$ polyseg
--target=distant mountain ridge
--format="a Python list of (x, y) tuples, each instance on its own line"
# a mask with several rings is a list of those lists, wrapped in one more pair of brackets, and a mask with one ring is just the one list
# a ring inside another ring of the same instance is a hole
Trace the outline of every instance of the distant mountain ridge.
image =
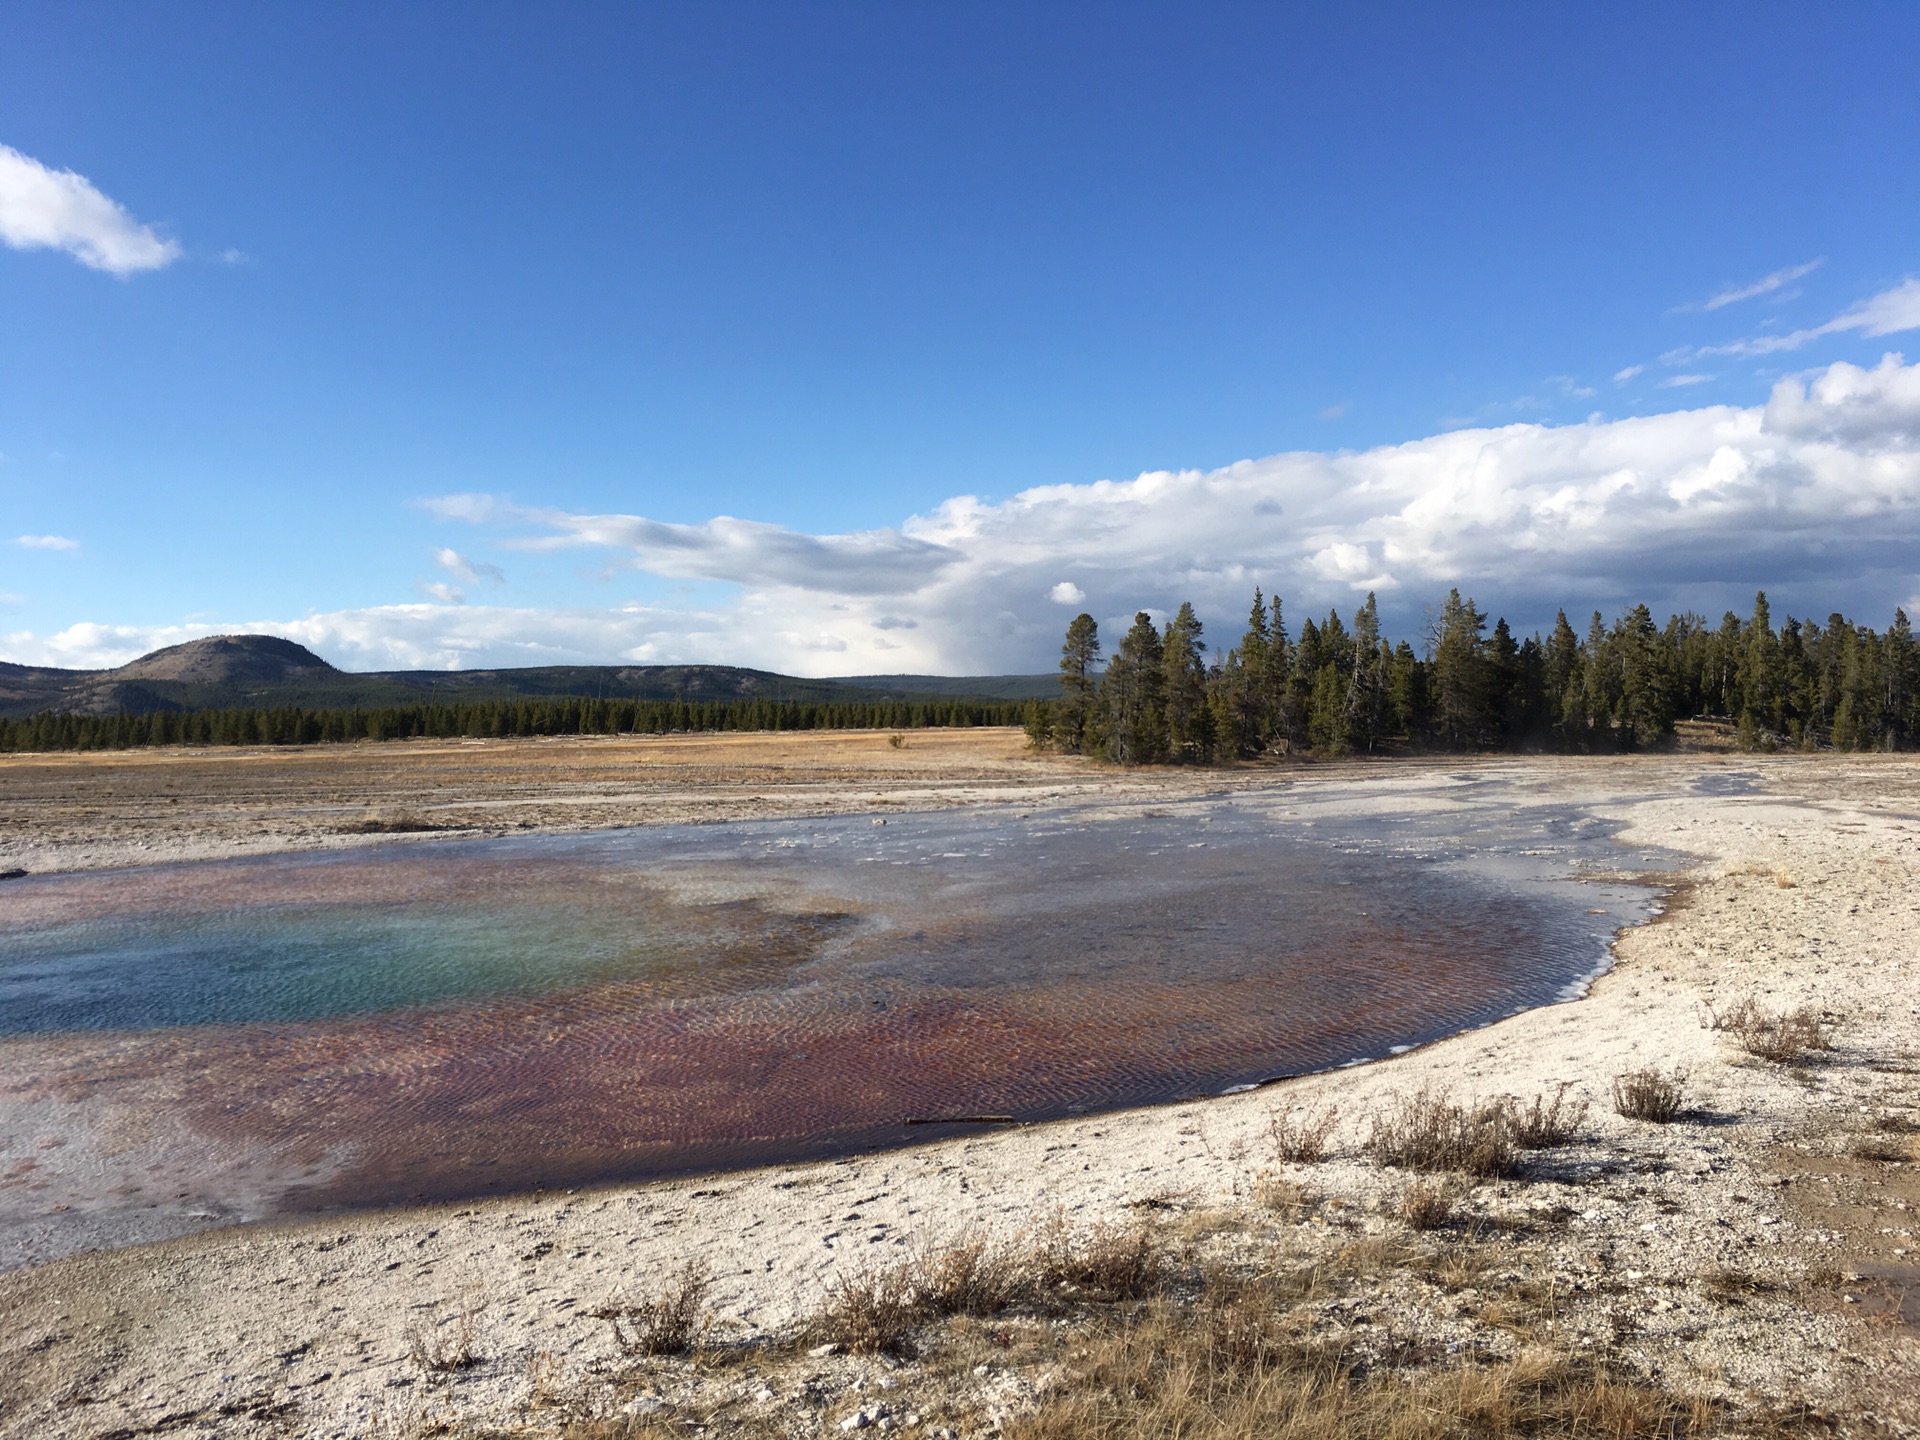
[(0, 716), (19, 718), (45, 711), (95, 715), (281, 706), (321, 709), (563, 696), (702, 701), (765, 699), (818, 703), (870, 702), (880, 698), (1013, 700), (1049, 696), (1058, 690), (1052, 675), (961, 677), (902, 675), (809, 679), (722, 665), (556, 666), (464, 671), (348, 672), (336, 667), (296, 642), (270, 635), (222, 635), (167, 647), (110, 670), (77, 670), (0, 663)]

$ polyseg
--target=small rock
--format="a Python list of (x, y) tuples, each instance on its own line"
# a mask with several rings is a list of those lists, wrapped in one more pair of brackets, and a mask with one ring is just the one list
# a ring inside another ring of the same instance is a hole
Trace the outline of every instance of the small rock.
[(832, 1356), (839, 1352), (840, 1346), (834, 1342), (829, 1342), (811, 1348), (808, 1352), (808, 1357), (817, 1359)]

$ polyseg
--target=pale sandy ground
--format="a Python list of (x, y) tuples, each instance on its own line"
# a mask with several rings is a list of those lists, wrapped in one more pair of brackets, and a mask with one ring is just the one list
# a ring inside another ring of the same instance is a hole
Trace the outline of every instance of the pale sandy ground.
[[(62, 1261), (0, 1278), (0, 1433), (10, 1436), (412, 1434), (436, 1416), (513, 1422), (530, 1399), (534, 1371), (583, 1375), (614, 1357), (607, 1326), (586, 1313), (616, 1296), (646, 1293), (691, 1256), (713, 1268), (715, 1311), (733, 1336), (789, 1330), (840, 1278), (965, 1233), (1008, 1235), (1062, 1218), (1069, 1226), (1248, 1207), (1263, 1174), (1282, 1173), (1323, 1201), (1267, 1238), (1304, 1253), (1395, 1230), (1383, 1208), (1405, 1181), (1359, 1154), (1369, 1115), (1420, 1086), (1529, 1097), (1566, 1081), (1594, 1102), (1580, 1141), (1515, 1180), (1477, 1187), (1472, 1212), (1527, 1230), (1513, 1261), (1553, 1289), (1559, 1343), (1603, 1347), (1623, 1365), (1677, 1389), (1814, 1402), (1865, 1431), (1866, 1416), (1912, 1434), (1916, 1332), (1888, 1311), (1914, 1276), (1916, 1164), (1905, 1122), (1920, 1121), (1920, 762), (1906, 759), (1675, 758), (1627, 761), (1515, 761), (1232, 774), (1229, 785), (1292, 784), (1295, 803), (1351, 809), (1446, 805), (1478, 775), (1627, 822), (1626, 842), (1683, 850), (1698, 862), (1670, 916), (1619, 938), (1616, 966), (1583, 1001), (1537, 1010), (1390, 1061), (1217, 1100), (1007, 1131), (828, 1164), (210, 1234)], [(788, 1370), (700, 1379), (669, 1368), (624, 1398), (628, 1414), (675, 1406), (696, 1390), (737, 1386), (744, 1406), (791, 1406), (795, 1433), (838, 1433), (848, 1419), (903, 1425), (909, 1412), (877, 1403), (891, 1362), (801, 1355)], [(1701, 1023), (1702, 1007), (1751, 995), (1778, 1009), (1808, 1003), (1829, 1015), (1835, 1049), (1808, 1066), (1780, 1067), (1750, 1058)], [(897, 787), (1010, 799), (1010, 791), (1198, 783), (1108, 777), (1064, 761), (1023, 766), (1011, 740), (966, 780), (903, 776)], [(1649, 1064), (1686, 1067), (1689, 1117), (1668, 1127), (1628, 1122), (1606, 1103), (1612, 1076)], [(1322, 1165), (1276, 1166), (1266, 1130), (1278, 1107), (1338, 1105), (1338, 1155)], [(472, 1312), (480, 1363), (450, 1376), (427, 1375), (409, 1359), (409, 1330)], [(1386, 1282), (1377, 1300), (1400, 1324), (1498, 1351), (1500, 1337), (1466, 1310), (1419, 1313)], [(73, 826), (59, 845), (33, 841), (12, 853), (98, 864), (127, 842)], [(975, 1380), (1002, 1413), (1031, 1401), (1031, 1379), (982, 1367)], [(1780, 1286), (1730, 1303), (1710, 1283), (1724, 1267)], [(1755, 774), (1751, 793), (1696, 793), (1696, 779)], [(1851, 1154), (1874, 1135), (1896, 1135), (1907, 1162)], [(1377, 1315), (1330, 1316), (1362, 1338)], [(891, 794), (838, 779), (835, 797)], [(219, 851), (204, 834), (181, 846), (187, 854)]]

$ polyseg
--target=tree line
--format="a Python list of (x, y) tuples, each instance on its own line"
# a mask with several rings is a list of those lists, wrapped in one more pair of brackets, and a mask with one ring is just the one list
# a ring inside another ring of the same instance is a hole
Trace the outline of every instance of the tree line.
[(1344, 622), (1336, 610), (1289, 633), (1279, 597), (1268, 601), (1256, 589), (1246, 630), (1236, 645), (1207, 658), (1201, 624), (1188, 603), (1161, 627), (1139, 612), (1103, 668), (1097, 624), (1082, 613), (1067, 628), (1060, 661), (1061, 696), (1028, 716), (1028, 733), (1035, 744), (1127, 764), (1194, 763), (1280, 751), (1335, 755), (1389, 751), (1532, 749), (1589, 752), (1645, 749), (1672, 739), (1677, 718), (1720, 718), (1736, 724), (1738, 743), (1749, 749), (1901, 750), (1920, 738), (1920, 659), (1906, 614), (1898, 609), (1884, 635), (1835, 613), (1825, 623), (1789, 618), (1776, 629), (1764, 591), (1745, 620), (1729, 611), (1717, 625), (1689, 612), (1656, 624), (1647, 606), (1638, 604), (1608, 625), (1595, 611), (1582, 637), (1561, 610), (1549, 634), (1517, 640), (1505, 619), (1494, 621), (1456, 589), (1429, 619), (1420, 648), (1383, 636), (1374, 594)]
[(1030, 717), (1031, 702), (954, 700), (811, 703), (757, 699), (701, 702), (543, 696), (536, 699), (423, 704), (351, 709), (309, 709), (287, 706), (97, 716), (47, 712), (22, 719), (0, 719), (0, 751), (96, 750), (175, 744), (211, 746), (302, 745), (423, 738), (470, 738), (842, 729), (905, 729), (1017, 725)]

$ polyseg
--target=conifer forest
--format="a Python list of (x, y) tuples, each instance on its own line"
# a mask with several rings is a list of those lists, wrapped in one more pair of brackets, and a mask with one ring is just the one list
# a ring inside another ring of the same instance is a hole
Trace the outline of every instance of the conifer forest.
[(1920, 726), (1920, 657), (1903, 610), (1883, 635), (1834, 613), (1824, 623), (1790, 618), (1776, 628), (1764, 592), (1744, 620), (1729, 611), (1716, 626), (1695, 614), (1676, 615), (1659, 627), (1643, 604), (1607, 624), (1596, 611), (1581, 636), (1561, 611), (1548, 635), (1517, 640), (1504, 618), (1495, 622), (1455, 589), (1431, 618), (1421, 648), (1383, 636), (1373, 594), (1344, 622), (1336, 610), (1289, 633), (1278, 597), (1269, 602), (1256, 591), (1244, 635), (1209, 659), (1192, 606), (1184, 603), (1162, 627), (1140, 612), (1101, 668), (1101, 642), (1094, 618), (1082, 613), (1068, 626), (1060, 659), (1061, 697), (1028, 717), (1033, 743), (1125, 764), (1192, 763), (1281, 752), (1338, 755), (1431, 750), (1607, 752), (1654, 748), (1671, 741), (1679, 718), (1721, 718), (1736, 725), (1744, 749), (1899, 750), (1913, 748)]

